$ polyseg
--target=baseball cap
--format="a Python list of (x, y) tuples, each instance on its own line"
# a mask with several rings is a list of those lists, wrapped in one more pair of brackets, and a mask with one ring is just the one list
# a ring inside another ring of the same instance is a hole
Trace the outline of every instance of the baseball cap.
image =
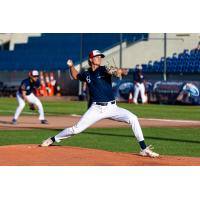
[(39, 72), (37, 70), (33, 70), (32, 72), (31, 70), (31, 76), (39, 76)]
[(92, 50), (89, 54), (89, 58), (92, 58), (96, 56), (101, 56), (103, 58), (106, 56), (98, 50)]
[(138, 69), (142, 70), (143, 69), (141, 65), (136, 65), (136, 69)]

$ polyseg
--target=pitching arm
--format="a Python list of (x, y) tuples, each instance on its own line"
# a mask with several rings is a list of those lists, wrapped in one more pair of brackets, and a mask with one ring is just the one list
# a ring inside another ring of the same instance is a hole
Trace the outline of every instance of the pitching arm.
[(71, 75), (73, 78), (73, 79), (77, 80), (78, 79), (77, 76), (79, 74), (77, 70), (75, 68), (72, 60), (69, 59), (67, 62), (67, 64), (69, 67)]

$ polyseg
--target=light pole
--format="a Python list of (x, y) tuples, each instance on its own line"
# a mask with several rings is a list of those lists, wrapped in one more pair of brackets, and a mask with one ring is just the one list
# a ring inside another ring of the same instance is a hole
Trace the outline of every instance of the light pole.
[[(82, 70), (82, 66), (83, 56), (83, 33), (80, 33), (80, 72)], [(78, 92), (79, 98), (82, 93), (82, 83), (83, 82), (79, 81), (79, 90)]]
[(167, 64), (166, 60), (167, 54), (167, 33), (164, 33), (164, 68), (163, 77), (165, 82), (167, 79)]
[(4, 50), (3, 45), (3, 40), (1, 38), (0, 41), (1, 51), (3, 51)]
[(123, 37), (123, 33), (120, 33), (120, 50), (119, 55), (120, 53), (119, 58), (119, 65), (121, 69), (122, 67), (122, 47)]

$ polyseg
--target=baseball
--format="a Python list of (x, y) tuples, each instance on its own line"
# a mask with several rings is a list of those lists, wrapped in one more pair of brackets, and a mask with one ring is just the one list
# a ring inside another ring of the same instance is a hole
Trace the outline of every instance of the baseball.
[(73, 61), (69, 59), (67, 62), (67, 65), (70, 67), (74, 66), (73, 65)]

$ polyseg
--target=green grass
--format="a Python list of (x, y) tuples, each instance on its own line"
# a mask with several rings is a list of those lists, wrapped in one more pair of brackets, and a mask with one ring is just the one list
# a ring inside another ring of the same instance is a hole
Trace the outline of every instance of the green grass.
[[(172, 155), (187, 156), (191, 156), (200, 157), (200, 129), (196, 128), (183, 128), (185, 129), (177, 128), (143, 128), (144, 135), (146, 139), (146, 144), (151, 144), (155, 147), (155, 151), (159, 152), (162, 155)], [(88, 129), (81, 134), (75, 136), (56, 144), (56, 145), (67, 146), (74, 146), (99, 149), (117, 152), (124, 152), (137, 153), (139, 149), (139, 146), (132, 134), (131, 129), (125, 128), (104, 128), (102, 129)], [(0, 131), (0, 145), (21, 144), (40, 144), (42, 140), (43, 140), (50, 136), (56, 135), (60, 130), (51, 130), (33, 129), (35, 130), (5, 131)]]
[[(195, 106), (173, 105), (162, 105), (152, 104), (142, 105), (138, 105), (123, 103), (118, 103), (118, 105), (129, 110), (135, 114), (139, 117), (146, 118), (174, 119), (193, 120), (200, 120), (200, 108), (199, 106)], [(85, 102), (71, 101), (42, 101), (46, 115), (64, 115), (77, 114), (82, 115), (87, 109), (87, 103)], [(0, 115), (13, 115), (17, 106), (17, 102), (15, 98), (0, 98)], [(22, 114), (23, 115), (32, 114), (36, 115), (38, 113), (29, 111), (29, 109), (27, 105)]]
[[(83, 114), (87, 108), (87, 106), (86, 102), (70, 101), (42, 101), (42, 102), (46, 115), (62, 115), (79, 114)], [(0, 98), (0, 115), (13, 115), (18, 105), (18, 103), (16, 99), (14, 98)], [(27, 111), (30, 114), (37, 114), (37, 112), (35, 111), (30, 111), (28, 105), (27, 107), (27, 103), (22, 113), (22, 115), (27, 115)]]
[[(200, 129), (196, 128), (143, 128), (144, 135), (146, 139), (146, 144), (151, 144), (155, 146), (155, 151), (159, 152), (162, 155), (198, 156), (200, 156)], [(132, 134), (131, 129), (125, 128), (103, 128), (93, 129), (89, 128), (83, 133), (65, 140), (57, 145), (65, 145), (82, 147), (100, 149), (117, 152), (128, 152), (135, 153), (139, 151), (139, 146)], [(119, 103), (118, 105), (131, 111), (139, 117), (148, 118), (157, 118), (193, 120), (200, 120), (200, 106), (157, 105), (153, 104), (143, 105), (136, 105), (124, 103)], [(50, 136), (56, 135), (61, 130), (55, 130), (33, 129), (34, 130), (6, 131), (0, 131), (0, 145), (19, 144), (40, 144), (42, 140), (43, 140)], [(42, 100), (46, 115), (64, 115), (77, 114), (82, 115), (87, 109), (87, 102), (59, 101), (43, 101)], [(0, 115), (13, 115), (17, 106), (17, 102), (15, 98), (0, 98)], [(22, 115), (37, 114), (36, 112), (30, 112), (27, 106), (22, 114)]]
[(199, 106), (195, 106), (177, 105), (168, 105), (152, 104), (140, 105), (136, 105), (130, 104), (123, 103), (119, 104), (121, 107), (125, 108), (134, 113), (139, 117), (148, 118), (170, 119), (174, 119), (193, 120), (200, 120), (200, 108)]

